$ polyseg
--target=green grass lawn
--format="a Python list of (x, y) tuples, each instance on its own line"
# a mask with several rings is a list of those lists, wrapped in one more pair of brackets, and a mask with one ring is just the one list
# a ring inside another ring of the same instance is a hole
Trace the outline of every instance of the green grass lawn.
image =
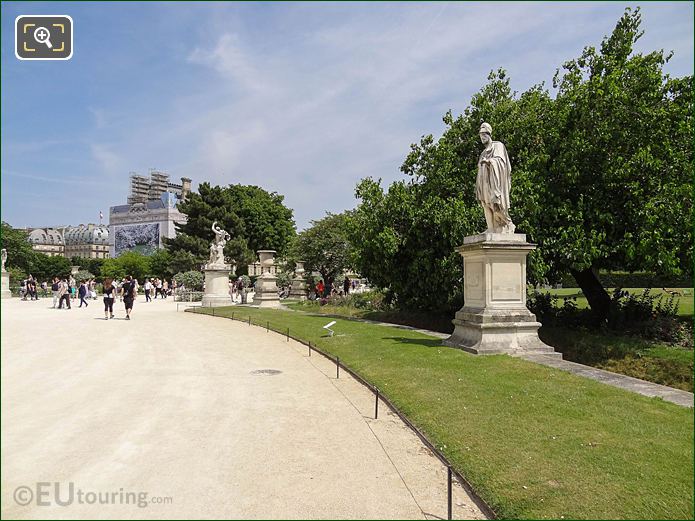
[(647, 398), (563, 372), (507, 356), (476, 356), (442, 345), (439, 339), (417, 332), (336, 318), (335, 337), (324, 336), (325, 315), (236, 307), (215, 309), (215, 314), (247, 319), (284, 331), (289, 327), (292, 335), (317, 345), (374, 384), (431, 439), (502, 518), (693, 518), (693, 411), (661, 400)]
[[(679, 316), (693, 316), (694, 312), (694, 292), (693, 288), (665, 288), (671, 291), (677, 291), (681, 295), (676, 297), (679, 301)], [(568, 297), (572, 296), (577, 298), (577, 308), (584, 309), (588, 307), (587, 299), (579, 288), (561, 288), (563, 289), (539, 290), (542, 292), (547, 292), (560, 297)], [(656, 295), (663, 295), (664, 300), (670, 296), (660, 288), (651, 289), (651, 294)], [(641, 294), (645, 288), (624, 288), (625, 291), (636, 294)], [(607, 288), (608, 293), (612, 294), (613, 288)], [(562, 299), (557, 305), (562, 305)]]
[[(644, 339), (636, 336), (608, 331), (593, 331), (546, 324), (539, 331), (542, 340), (562, 353), (565, 359), (692, 392), (695, 386), (693, 375), (693, 350), (668, 345), (660, 341)], [(348, 305), (331, 305), (319, 306), (318, 302), (289, 302), (284, 304), (291, 309), (335, 316), (344, 316), (405, 325), (447, 333), (453, 332), (451, 317), (420, 312), (395, 311), (373, 311)], [(679, 292), (684, 295), (678, 302), (683, 321), (688, 314), (692, 315), (692, 297), (686, 295), (687, 289), (680, 288)], [(550, 291), (559, 296), (578, 296), (578, 307), (587, 308), (587, 302), (578, 289), (567, 288)], [(641, 293), (643, 289), (634, 287), (630, 292)], [(657, 294), (664, 294), (662, 290), (652, 291)], [(563, 305), (561, 300), (557, 305)]]

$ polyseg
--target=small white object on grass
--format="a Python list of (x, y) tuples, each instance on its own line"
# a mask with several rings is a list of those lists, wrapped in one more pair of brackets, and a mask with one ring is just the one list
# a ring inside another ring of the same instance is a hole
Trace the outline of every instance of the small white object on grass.
[(323, 329), (325, 329), (329, 332), (329, 336), (331, 336), (331, 338), (334, 334), (334, 332), (331, 328), (330, 330), (331, 326), (332, 326), (336, 324), (336, 321), (332, 321), (324, 326), (323, 325)]

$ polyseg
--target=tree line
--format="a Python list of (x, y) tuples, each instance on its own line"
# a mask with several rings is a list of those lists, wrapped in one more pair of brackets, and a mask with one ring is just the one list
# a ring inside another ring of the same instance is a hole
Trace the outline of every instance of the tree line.
[[(178, 208), (189, 217), (186, 223), (177, 224), (177, 237), (163, 240), (166, 248), (147, 258), (130, 252), (113, 259), (85, 261), (84, 268), (98, 276), (169, 276), (201, 268), (207, 259), (214, 220), (232, 235), (224, 254), (242, 276), (260, 249), (274, 249), (289, 268), (301, 259), (330, 286), (347, 270), (355, 270), (404, 308), (451, 313), (463, 305), (462, 262), (455, 250), (465, 236), (481, 233), (485, 225), (482, 210), (475, 196), (475, 180), (481, 147), (477, 131), (484, 120), (493, 126), (493, 139), (506, 143), (512, 165), (511, 215), (519, 233), (525, 233), (539, 247), (529, 255), (528, 274), (529, 283), (556, 282), (571, 273), (599, 319), (605, 318), (611, 300), (597, 275), (600, 270), (647, 271), (659, 276), (692, 275), (692, 247), (693, 93), (692, 76), (673, 78), (662, 71), (671, 56), (660, 49), (643, 55), (632, 52), (642, 34), (639, 9), (627, 9), (612, 32), (597, 47), (587, 46), (578, 58), (568, 61), (556, 70), (551, 91), (540, 83), (521, 93), (513, 92), (506, 71), (494, 70), (460, 116), (449, 111), (442, 117), (446, 128), (438, 140), (428, 134), (412, 145), (401, 167), (404, 178), (384, 188), (380, 180), (365, 178), (356, 185), (357, 209), (313, 221), (310, 227), (297, 235), (292, 210), (285, 206), (283, 196), (255, 186), (202, 184)], [(66, 259), (46, 261), (26, 244), (18, 248), (17, 236), (7, 232), (3, 222), (2, 242), (13, 248), (8, 265), (27, 270), (65, 270)]]

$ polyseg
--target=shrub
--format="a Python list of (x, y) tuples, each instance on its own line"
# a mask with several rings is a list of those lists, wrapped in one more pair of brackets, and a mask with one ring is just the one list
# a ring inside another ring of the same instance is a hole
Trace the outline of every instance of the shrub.
[[(673, 294), (666, 298), (662, 295), (653, 294), (649, 288), (638, 294), (633, 294), (618, 288), (613, 291), (608, 319), (601, 327), (620, 333), (624, 333), (686, 346), (692, 345), (692, 325), (678, 319), (678, 300)], [(577, 306), (575, 297), (564, 297), (562, 306), (557, 306), (558, 296), (533, 290), (527, 296), (527, 307), (541, 322), (577, 328), (595, 326), (595, 318), (588, 309), (580, 310)]]
[(74, 274), (73, 275), (74, 279), (76, 280), (78, 284), (82, 281), (90, 280), (91, 279), (95, 278), (95, 276), (90, 272), (86, 270), (79, 270)]
[(174, 280), (176, 281), (179, 286), (183, 284), (187, 290), (198, 291), (202, 291), (204, 282), (204, 276), (202, 272), (192, 270), (190, 271), (179, 273), (174, 276)]
[(531, 312), (535, 314), (536, 318), (542, 322), (556, 318), (556, 309), (555, 304), (558, 297), (547, 292), (542, 292), (534, 290), (527, 294), (527, 307)]

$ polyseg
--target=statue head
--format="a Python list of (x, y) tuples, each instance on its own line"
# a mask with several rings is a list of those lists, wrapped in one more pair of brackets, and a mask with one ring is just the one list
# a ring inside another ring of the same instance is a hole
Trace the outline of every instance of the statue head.
[(479, 134), (482, 143), (487, 145), (491, 141), (491, 137), (492, 129), (491, 125), (485, 122), (483, 122), (480, 127)]

